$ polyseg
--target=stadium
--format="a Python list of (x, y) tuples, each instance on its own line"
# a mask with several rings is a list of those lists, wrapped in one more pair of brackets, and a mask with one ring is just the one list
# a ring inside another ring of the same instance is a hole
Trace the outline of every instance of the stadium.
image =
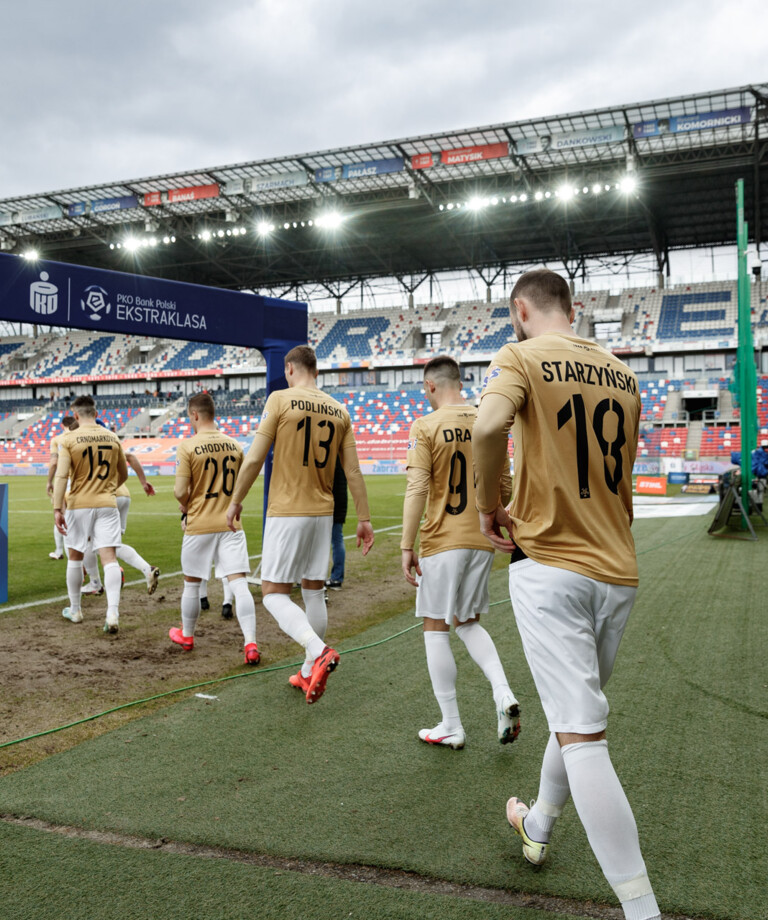
[[(43, 309), (21, 320), (0, 310), (0, 480), (7, 485), (8, 602), (0, 607), (0, 628), (8, 653), (0, 747), (3, 862), (20, 847), (51, 868), (47, 884), (62, 887), (60, 916), (73, 915), (99, 898), (77, 863), (92, 860), (102, 876), (143, 878), (123, 916), (243, 916), (221, 911), (221, 890), (245, 891), (254, 876), (277, 917), (322, 895), (332, 907), (326, 915), (413, 916), (613, 917), (611, 893), (597, 865), (578, 863), (585, 836), (573, 812), (564, 820), (557, 864), (533, 875), (511, 861), (508, 838), (487, 832), (487, 814), (498, 814), (508, 774), (537, 775), (536, 735), (545, 725), (509, 615), (503, 559), (497, 557), (491, 580), (492, 623), (521, 693), (530, 748), (500, 751), (481, 737), (461, 765), (451, 751), (423, 751), (412, 741), (429, 694), (413, 622), (414, 596), (399, 574), (399, 542), (409, 426), (431, 410), (422, 388), (423, 367), (433, 355), (450, 354), (460, 365), (465, 397), (476, 403), (490, 360), (513, 336), (509, 308), (511, 285), (528, 268), (551, 267), (569, 279), (576, 314), (573, 331), (617, 355), (638, 376), (642, 409), (635, 476), (664, 493), (634, 524), (643, 585), (622, 669), (613, 679), (612, 707), (634, 712), (643, 687), (657, 687), (642, 703), (644, 726), (617, 723), (617, 763), (637, 802), (637, 817), (664, 916), (754, 919), (764, 913), (765, 853), (725, 853), (715, 831), (720, 794), (753, 802), (765, 757), (740, 762), (744, 739), (758, 736), (765, 756), (765, 531), (756, 515), (749, 542), (738, 514), (721, 528), (722, 541), (707, 534), (718, 500), (696, 507), (697, 493), (715, 493), (742, 448), (743, 393), (735, 383), (743, 326), (739, 314), (736, 182), (743, 179), (743, 213), (749, 228), (748, 293), (756, 411), (745, 446), (768, 442), (768, 286), (763, 265), (768, 225), (768, 84), (759, 84), (667, 99), (90, 186), (0, 200), (0, 260), (36, 273), (44, 297), (48, 265), (57, 264), (239, 292), (266, 311), (279, 301), (308, 304), (306, 341), (317, 353), (320, 386), (350, 411), (378, 541), (371, 559), (351, 558), (345, 590), (329, 599), (330, 624), (343, 657), (338, 690), (315, 711), (293, 713), (281, 669), (295, 665), (290, 646), (257, 603), (263, 666), (256, 673), (237, 665), (231, 627), (208, 616), (194, 661), (168, 650), (167, 629), (179, 618), (181, 533), (172, 492), (178, 442), (192, 435), (186, 400), (202, 390), (214, 396), (217, 427), (249, 449), (274, 380), (266, 358), (242, 329), (209, 343), (202, 328), (175, 327), (167, 301), (114, 304), (110, 332), (91, 302), (65, 327), (47, 326)], [(65, 589), (62, 563), (50, 560), (52, 516), (45, 492), (51, 441), (75, 396), (93, 395), (101, 419), (139, 459), (158, 496), (132, 503), (130, 537), (163, 573), (157, 596), (146, 598), (140, 581), (125, 581), (126, 626), (112, 644), (97, 630), (96, 599), (85, 601), (86, 631), (77, 637), (59, 620)], [(413, 773), (440, 778), (466, 836), (454, 850), (451, 815), (433, 816)], [(326, 817), (301, 813), (292, 782), (322, 787), (335, 831), (323, 833)], [(262, 485), (248, 497), (246, 526), (255, 569), (261, 556)], [(175, 907), (163, 892), (162, 878), (190, 877), (190, 901)], [(707, 279), (672, 270), (692, 251), (711, 261)], [(430, 832), (418, 841), (396, 818), (403, 802)], [(652, 767), (654, 791), (643, 780), (646, 745), (663, 747)], [(765, 813), (763, 800), (741, 829), (758, 840)], [(33, 895), (21, 896), (9, 916), (37, 916)], [(684, 797), (695, 782), (707, 807), (692, 814)], [(662, 840), (652, 832), (659, 798), (668, 815)], [(472, 684), (465, 692), (482, 725), (482, 691)], [(359, 726), (387, 725), (385, 742), (375, 744)], [(390, 688), (363, 698), (366, 674)], [(681, 851), (688, 856), (685, 885), (671, 865)], [(147, 322), (168, 326), (168, 334), (143, 335)], [(296, 741), (306, 739), (323, 780)], [(221, 590), (211, 581), (211, 610), (217, 612)], [(298, 763), (289, 783), (277, 764)], [(271, 814), (249, 813), (256, 795)], [(480, 805), (462, 792), (477, 782)], [(84, 894), (66, 891), (70, 873)]]

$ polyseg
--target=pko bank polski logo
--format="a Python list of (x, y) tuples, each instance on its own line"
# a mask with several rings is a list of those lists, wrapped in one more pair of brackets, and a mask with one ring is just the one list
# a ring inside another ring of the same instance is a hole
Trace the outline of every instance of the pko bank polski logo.
[(30, 286), (30, 297), (29, 304), (31, 309), (35, 312), (42, 315), (50, 315), (58, 310), (58, 287), (49, 280), (49, 274), (43, 270), (39, 275), (40, 280), (33, 282)]
[(98, 285), (90, 285), (85, 290), (80, 302), (83, 310), (91, 310), (90, 318), (95, 321), (101, 320), (101, 314), (109, 314), (111, 307), (109, 300), (109, 295), (107, 291)]

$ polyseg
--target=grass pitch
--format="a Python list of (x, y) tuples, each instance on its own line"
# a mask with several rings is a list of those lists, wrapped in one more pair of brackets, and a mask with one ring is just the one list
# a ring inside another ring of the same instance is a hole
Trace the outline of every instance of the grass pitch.
[[(269, 869), (237, 864), (236, 856), (262, 855), (320, 866), (333, 863), (415, 873), (420, 878), (570, 900), (571, 907), (553, 916), (585, 916), (587, 902), (615, 904), (571, 806), (559, 822), (550, 862), (538, 873), (526, 864), (502, 814), (507, 796), (535, 797), (546, 726), (519, 644), (506, 594), (503, 559), (491, 577), (492, 610), (485, 619), (523, 708), (523, 734), (513, 746), (498, 746), (489, 687), (458, 641), (454, 643), (459, 670), (459, 700), (469, 743), (463, 752), (431, 748), (416, 741), (417, 730), (439, 719), (424, 663), (423, 640), (402, 605), (389, 616), (379, 587), (399, 562), (398, 531), (380, 536), (369, 568), (371, 620), (365, 632), (337, 643), (344, 653), (323, 700), (309, 708), (286, 683), (288, 670), (260, 671), (210, 691), (215, 701), (192, 697), (0, 780), (0, 812), (98, 832), (214, 847), (222, 857), (214, 865), (194, 856), (141, 852), (0, 823), (0, 870), (14, 885), (0, 901), (0, 916), (187, 917), (291, 916), (452, 917), (534, 916), (528, 910), (471, 902), (428, 889), (412, 893), (317, 877), (292, 869)], [(768, 709), (764, 665), (768, 624), (764, 615), (765, 536), (756, 544), (707, 537), (709, 517), (637, 521), (634, 529), (641, 569), (641, 590), (608, 691), (612, 709), (609, 737), (612, 755), (637, 817), (645, 859), (663, 911), (687, 916), (753, 920), (767, 916), (764, 893), (768, 862), (761, 841), (768, 813), (764, 777)], [(396, 526), (404, 480), (394, 477), (368, 480), (376, 527)], [(178, 557), (178, 517), (171, 506), (150, 525), (157, 541), (170, 540), (169, 565)], [(30, 598), (43, 594), (30, 573), (11, 578)], [(27, 553), (47, 553), (45, 535), (28, 535)], [(11, 492), (12, 554), (15, 530), (31, 515), (19, 513)], [(103, 876), (126, 881), (106, 891)], [(154, 501), (137, 497), (133, 510)]]

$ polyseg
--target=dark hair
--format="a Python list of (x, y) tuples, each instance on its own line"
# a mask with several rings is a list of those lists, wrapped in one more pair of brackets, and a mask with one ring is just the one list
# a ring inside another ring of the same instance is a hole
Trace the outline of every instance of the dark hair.
[(188, 409), (190, 413), (194, 410), (203, 416), (213, 418), (215, 414), (215, 405), (212, 396), (207, 392), (201, 392), (190, 397), (188, 404)]
[(295, 364), (314, 374), (317, 370), (317, 360), (316, 355), (313, 349), (306, 345), (299, 345), (290, 350), (286, 355), (284, 360), (285, 366), (289, 363)]
[(71, 415), (66, 415), (61, 418), (60, 422), (62, 426), (70, 430), (74, 427), (77, 427), (77, 420)]
[(570, 289), (566, 280), (560, 275), (548, 269), (536, 269), (524, 273), (515, 284), (511, 294), (510, 301), (513, 305), (515, 299), (523, 297), (531, 301), (535, 308), (544, 312), (549, 312), (559, 309), (569, 318), (572, 304)]
[(424, 367), (424, 378), (430, 377), (438, 382), (450, 382), (461, 385), (461, 380), (460, 369), (458, 363), (451, 357), (447, 355), (438, 355), (428, 361)]
[(88, 395), (83, 395), (74, 399), (70, 407), (74, 411), (81, 415), (90, 416), (95, 416), (96, 412), (95, 402), (92, 396)]

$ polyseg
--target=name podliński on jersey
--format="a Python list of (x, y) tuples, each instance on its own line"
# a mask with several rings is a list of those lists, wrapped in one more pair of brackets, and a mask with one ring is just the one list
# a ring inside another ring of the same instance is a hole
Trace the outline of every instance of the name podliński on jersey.
[(310, 400), (298, 399), (291, 399), (290, 409), (298, 409), (301, 411), (312, 412), (324, 415), (330, 415), (340, 419), (344, 418), (344, 411), (339, 407), (324, 403), (315, 403)]
[(633, 375), (624, 373), (609, 366), (602, 367), (586, 362), (572, 361), (541, 361), (544, 382), (552, 382), (556, 379), (560, 382), (574, 381), (588, 385), (612, 387), (633, 394), (637, 393), (637, 383)]

